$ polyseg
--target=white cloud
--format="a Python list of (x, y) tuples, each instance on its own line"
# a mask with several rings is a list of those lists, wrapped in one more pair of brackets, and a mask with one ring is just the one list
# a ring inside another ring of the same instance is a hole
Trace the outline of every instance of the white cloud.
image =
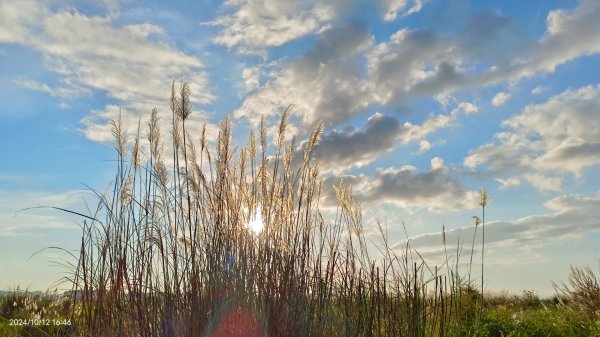
[(445, 167), (443, 158), (439, 157), (435, 157), (430, 160), (431, 165), (431, 169), (432, 171), (445, 169), (447, 167)]
[(32, 0), (13, 1), (7, 0), (2, 0), (0, 3), (0, 43), (21, 43), (24, 41), (31, 39), (30, 27), (36, 24), (40, 18), (47, 14), (47, 11), (42, 7), (38, 5), (36, 1)]
[(373, 102), (373, 94), (369, 84), (363, 80), (355, 66), (362, 52), (366, 51), (372, 44), (372, 37), (368, 35), (367, 28), (361, 25), (349, 24), (349, 25), (328, 30), (321, 34), (312, 49), (303, 55), (287, 63), (278, 71), (273, 72), (270, 80), (242, 103), (241, 107), (233, 113), (236, 118), (246, 118), (255, 126), (259, 124), (261, 115), (272, 118), (275, 124), (281, 111), (290, 104), (295, 104), (294, 116), (299, 117), (304, 126), (311, 126), (318, 121), (325, 121), (331, 124), (336, 124), (360, 113)]
[(475, 169), (484, 165), (489, 170), (495, 173), (501, 173), (506, 172), (519, 171), (526, 167), (526, 162), (530, 159), (521, 154), (524, 149), (525, 145), (520, 137), (508, 132), (501, 132), (494, 135), (495, 142), (484, 144), (475, 149), (470, 151), (468, 156), (463, 160), (463, 165), (470, 169)]
[(379, 6), (381, 14), (385, 21), (393, 21), (397, 19), (398, 14), (403, 15), (409, 15), (418, 12), (422, 9), (423, 4), (421, 0), (377, 0), (377, 5)]
[(551, 191), (560, 189), (560, 177), (547, 177), (548, 173), (558, 174), (563, 173), (570, 173), (580, 176), (584, 169), (600, 163), (600, 131), (589, 123), (595, 120), (600, 109), (600, 84), (567, 91), (550, 98), (544, 103), (525, 106), (521, 113), (506, 120), (501, 124), (506, 130), (494, 135), (494, 142), (482, 145), (476, 149), (471, 151), (464, 161), (464, 166), (473, 169), (484, 167), (497, 174), (512, 172), (531, 174), (525, 179), (541, 191)]
[[(12, 36), (11, 41), (0, 38), (0, 42), (9, 42), (18, 43), (35, 49), (44, 55), (47, 67), (59, 76), (61, 85), (55, 88), (31, 79), (17, 79), (19, 85), (35, 90), (40, 90), (62, 99), (61, 106), (66, 105), (64, 99), (73, 99), (81, 94), (89, 94), (94, 90), (105, 92), (110, 97), (119, 101), (125, 110), (134, 115), (135, 123), (125, 125), (132, 132), (137, 125), (137, 120), (140, 115), (148, 115), (153, 107), (167, 108), (171, 80), (182, 77), (191, 81), (193, 94), (191, 98), (195, 104), (204, 104), (214, 99), (208, 89), (207, 76), (203, 70), (203, 64), (197, 57), (187, 55), (167, 45), (168, 37), (161, 27), (149, 23), (117, 25), (113, 17), (89, 16), (73, 10), (63, 10), (52, 12), (37, 2), (30, 2), (16, 9), (2, 1), (2, 7), (8, 7), (10, 12), (23, 13), (11, 22), (11, 26), (4, 25), (0, 26), (0, 36)], [(109, 138), (106, 116), (111, 115), (112, 106), (106, 106), (105, 111), (97, 110), (83, 120), (84, 132), (92, 140), (105, 140)]]
[(520, 186), (521, 182), (519, 178), (515, 177), (510, 177), (506, 179), (497, 178), (495, 179), (500, 185), (500, 189), (506, 189)]
[(553, 72), (557, 66), (582, 56), (600, 53), (600, 36), (594, 32), (600, 30), (600, 21), (596, 19), (600, 14), (600, 2), (593, 0), (582, 0), (578, 7), (570, 11), (562, 10), (554, 10), (549, 12), (546, 20), (547, 28), (543, 37), (525, 48), (519, 53), (511, 55), (512, 60), (510, 64), (484, 74), (483, 78), (489, 81), (495, 81), (509, 78), (514, 80), (531, 76), (538, 72)]
[(247, 68), (244, 68), (242, 72), (242, 77), (244, 81), (245, 87), (248, 92), (252, 91), (260, 87), (260, 71), (261, 73), (260, 67), (251, 67)]
[[(419, 144), (419, 153), (423, 153), (429, 150), (432, 145), (426, 138), (440, 129), (448, 127), (462, 114), (470, 114), (477, 110), (477, 106), (471, 103), (462, 102), (448, 115), (440, 114), (436, 115), (432, 114), (420, 124), (405, 123), (401, 125), (397, 119), (377, 112), (369, 118), (365, 127), (361, 129), (353, 128), (348, 128), (340, 131), (334, 130), (324, 135), (322, 140), (316, 149), (315, 158), (319, 161), (324, 172), (331, 171), (339, 173), (354, 167), (362, 167), (371, 163), (380, 156), (391, 151), (398, 145)], [(440, 163), (438, 158), (435, 162)], [(443, 166), (443, 159), (440, 164)]]
[[(543, 214), (526, 216), (512, 221), (498, 221), (486, 222), (486, 249), (492, 249), (501, 247), (538, 250), (549, 243), (580, 238), (587, 233), (600, 230), (600, 210), (597, 206), (600, 198), (592, 196), (572, 195), (564, 195), (551, 199), (544, 204), (549, 211)], [(411, 246), (422, 253), (426, 252), (430, 256), (443, 257), (444, 251), (441, 240), (441, 232), (417, 235), (410, 239)], [(446, 231), (447, 242), (453, 245), (458, 241), (459, 235), (462, 240), (472, 240), (474, 225), (464, 227)], [(403, 240), (393, 246), (399, 248), (407, 243)], [(448, 250), (453, 248), (448, 246)]]
[(366, 126), (362, 129), (348, 129), (340, 131), (334, 130), (323, 136), (322, 140), (316, 149), (315, 155), (315, 159), (321, 163), (321, 167), (325, 172), (328, 171), (340, 172), (353, 167), (362, 167), (370, 163), (382, 154), (392, 150), (401, 131), (401, 126), (397, 120), (391, 117), (376, 113), (368, 119)]
[(58, 193), (52, 193), (36, 191), (16, 191), (0, 190), (0, 236), (14, 236), (31, 235), (35, 233), (39, 233), (40, 229), (71, 229), (78, 230), (78, 226), (68, 214), (55, 209), (43, 208), (31, 208), (34, 207), (57, 207), (79, 211), (81, 211), (82, 201), (82, 195), (80, 191), (69, 191)]
[(457, 108), (453, 109), (451, 113), (453, 115), (463, 112), (466, 115), (472, 114), (478, 112), (478, 106), (472, 103), (468, 102), (462, 102), (458, 104)]
[(511, 95), (509, 93), (503, 92), (499, 92), (492, 98), (491, 102), (493, 106), (499, 107), (503, 105), (507, 102)]
[(65, 104), (64, 100), (71, 100), (79, 96), (84, 95), (91, 95), (91, 91), (84, 87), (75, 85), (71, 83), (65, 83), (65, 86), (57, 87), (51, 87), (47, 84), (38, 82), (38, 81), (20, 78), (15, 79), (16, 84), (24, 88), (37, 91), (45, 92), (51, 95), (51, 96), (61, 98), (61, 104)]
[[(378, 45), (368, 54), (369, 66), (369, 74), (382, 103), (391, 105), (399, 103), (409, 95), (426, 95), (443, 96), (458, 90), (494, 84), (509, 80), (513, 83), (525, 77), (530, 77), (541, 72), (553, 72), (557, 66), (586, 55), (600, 54), (600, 35), (594, 33), (600, 30), (600, 21), (596, 19), (600, 13), (600, 2), (592, 0), (583, 0), (578, 7), (571, 11), (557, 10), (549, 12), (547, 20), (547, 32), (539, 39), (517, 47), (507, 44), (508, 50), (496, 49), (490, 60), (476, 59), (487, 54), (481, 46), (497, 47), (485, 43), (498, 41), (500, 32), (510, 27), (511, 21), (494, 13), (487, 12), (471, 18), (467, 29), (461, 38), (450, 38), (437, 36), (430, 31), (402, 29), (391, 36), (389, 40)], [(473, 71), (475, 62), (493, 62), (487, 71)], [(496, 100), (498, 104), (504, 103), (508, 97), (500, 96)]]
[(358, 175), (346, 175), (339, 177), (330, 177), (325, 180), (325, 205), (334, 205), (331, 185), (338, 185), (339, 178), (343, 178), (345, 185), (350, 185), (356, 199), (363, 205), (374, 205), (389, 204), (409, 209), (426, 209), (432, 212), (455, 211), (465, 209), (473, 209), (478, 207), (478, 193), (465, 188), (456, 178), (452, 177), (444, 165), (442, 158), (436, 157), (431, 160), (431, 170), (420, 172), (413, 166), (392, 167), (385, 169), (378, 169), (374, 176)]
[(600, 37), (595, 33), (600, 26), (600, 22), (597, 19), (600, 12), (600, 3), (594, 0), (582, 0), (579, 6), (572, 11), (560, 10), (556, 10), (550, 11), (547, 17), (547, 29), (546, 34), (541, 40), (537, 49), (539, 60), (539, 66), (548, 71), (553, 71), (556, 66), (581, 55), (588, 55), (600, 52)]
[[(117, 26), (109, 18), (99, 17), (89, 17), (76, 12), (61, 12), (44, 19), (44, 34), (36, 40), (35, 46), (46, 55), (52, 58), (53, 70), (65, 77), (78, 82), (90, 88), (105, 91), (112, 97), (131, 104), (157, 103), (157, 97), (163, 97), (168, 94), (171, 80), (183, 72), (188, 77), (198, 76), (203, 63), (195, 57), (186, 55), (152, 39), (165, 35), (160, 27), (149, 24), (138, 24)], [(202, 102), (210, 101), (210, 96), (195, 98)]]
[(243, 53), (264, 53), (264, 48), (283, 45), (288, 42), (319, 31), (341, 11), (343, 2), (339, 1), (330, 2), (326, 4), (318, 1), (278, 0), (259, 1), (255, 0), (229, 0), (224, 5), (224, 9), (232, 9), (232, 12), (219, 17), (212, 21), (204, 24), (222, 26), (223, 28), (219, 36), (215, 38), (215, 42), (231, 48), (235, 47)]
[(426, 140), (421, 140), (419, 144), (419, 148), (418, 153), (424, 153), (430, 150), (432, 146), (430, 142)]
[(380, 43), (368, 53), (368, 71), (370, 79), (374, 85), (379, 103), (391, 105), (399, 103), (409, 95), (436, 94), (449, 91), (453, 88), (453, 83), (457, 78), (458, 74), (457, 69), (460, 65), (460, 52), (453, 42), (439, 38), (429, 31), (402, 29), (393, 34), (387, 42)]
[(532, 186), (541, 192), (545, 193), (548, 192), (553, 192), (560, 191), (562, 182), (561, 178), (557, 177), (550, 177), (537, 173), (535, 174), (527, 174), (523, 176), (527, 181), (531, 183)]
[(546, 87), (542, 86), (537, 86), (531, 90), (531, 94), (536, 95), (540, 94), (546, 91), (547, 89)]
[(441, 129), (452, 126), (462, 114), (467, 115), (477, 112), (478, 108), (474, 103), (462, 102), (448, 114), (431, 114), (420, 124), (413, 124), (409, 122), (404, 123), (398, 137), (402, 144), (409, 144), (415, 142), (420, 142), (421, 147), (428, 150), (432, 143), (422, 143), (423, 140), (426, 140), (426, 137)]
[(513, 130), (515, 136), (522, 135), (529, 150), (540, 154), (533, 159), (532, 165), (543, 170), (568, 171), (578, 175), (583, 168), (600, 163), (600, 129), (590, 126), (590, 122), (595, 120), (600, 109), (600, 85), (583, 87), (576, 90), (568, 90), (556, 96), (552, 97), (544, 103), (525, 107), (522, 113), (503, 122), (503, 125)]
[[(582, 56), (597, 53), (600, 49), (600, 38), (598, 34), (589, 33), (600, 23), (587, 13), (600, 11), (600, 6), (592, 1), (583, 1), (579, 7), (554, 19), (555, 11), (549, 14), (548, 32), (542, 37), (533, 41), (523, 40), (518, 48), (503, 40), (513, 26), (512, 20), (494, 12), (477, 13), (471, 16), (464, 34), (459, 37), (437, 35), (431, 31), (405, 28), (399, 30), (381, 43), (374, 45), (374, 40), (365, 28), (352, 24), (326, 29), (319, 33), (315, 46), (299, 57), (284, 64), (280, 70), (271, 73), (271, 78), (249, 96), (235, 113), (236, 118), (246, 117), (256, 126), (261, 116), (276, 117), (289, 103), (295, 103), (303, 126), (311, 126), (316, 120), (325, 120), (333, 125), (347, 121), (373, 107), (397, 108), (414, 96), (434, 96), (445, 102), (452, 92), (509, 81), (513, 84), (523, 78), (542, 72), (552, 72), (556, 66)], [(499, 39), (505, 42), (491, 55), (482, 49), (482, 41), (491, 41), (486, 46)], [(502, 91), (492, 102), (498, 106), (505, 103), (511, 95)], [(480, 63), (490, 63), (488, 70), (478, 71)], [(389, 2), (384, 3), (406, 5), (410, 2)], [(574, 37), (581, 30), (586, 30), (578, 39)], [(557, 45), (565, 46), (566, 50), (560, 49)], [(424, 143), (423, 152), (428, 147)]]

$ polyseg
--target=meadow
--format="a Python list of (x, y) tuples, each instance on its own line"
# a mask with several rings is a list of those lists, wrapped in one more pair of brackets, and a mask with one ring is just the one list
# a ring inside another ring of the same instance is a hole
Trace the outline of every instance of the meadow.
[[(160, 130), (156, 109), (152, 113), (149, 123), (128, 140), (120, 119), (111, 122), (117, 157), (115, 178), (106, 192), (92, 191), (99, 203), (86, 214), (82, 214), (82, 232), (79, 255), (74, 256), (66, 281), (73, 290), (66, 294), (34, 294), (16, 291), (0, 298), (0, 336), (251, 336), (250, 330), (269, 336), (600, 336), (600, 287), (597, 274), (589, 267), (572, 267), (570, 279), (556, 286), (555, 297), (541, 300), (532, 291), (519, 294), (484, 294), (484, 264), (473, 266), (474, 241), (470, 248), (470, 261), (461, 261), (459, 252), (447, 252), (443, 265), (430, 266), (408, 242), (402, 249), (391, 249), (384, 224), (378, 223), (380, 238), (377, 244), (367, 240), (360, 205), (353, 197), (352, 189), (341, 181), (334, 188), (338, 208), (333, 219), (325, 219), (320, 210), (321, 195), (325, 189), (314, 154), (323, 131), (323, 124), (318, 124), (304, 143), (285, 140), (290, 109), (283, 112), (277, 133), (270, 142), (264, 122), (243, 147), (233, 145), (230, 117), (221, 122), (218, 138), (212, 144), (204, 131), (199, 135), (189, 134), (185, 122), (192, 110), (188, 83), (177, 88), (173, 86), (170, 103), (172, 115), (171, 130)], [(480, 193), (481, 216), (473, 219), (478, 232), (485, 236), (485, 211), (488, 206), (488, 194), (484, 188)], [(223, 333), (221, 325), (231, 311), (247, 331)], [(471, 268), (482, 268), (481, 280), (471, 279)], [(444, 235), (439, 242), (446, 245)]]

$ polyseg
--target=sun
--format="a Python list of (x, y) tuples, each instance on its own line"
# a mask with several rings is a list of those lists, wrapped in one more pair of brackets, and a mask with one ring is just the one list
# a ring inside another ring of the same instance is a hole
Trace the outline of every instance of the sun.
[(249, 220), (245, 225), (245, 227), (252, 231), (255, 235), (259, 235), (263, 229), (264, 228), (264, 224), (262, 216), (261, 208), (257, 207), (249, 216)]

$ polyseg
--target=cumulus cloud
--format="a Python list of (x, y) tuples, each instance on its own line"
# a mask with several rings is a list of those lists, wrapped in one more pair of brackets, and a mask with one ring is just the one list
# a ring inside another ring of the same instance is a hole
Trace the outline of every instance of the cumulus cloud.
[(261, 115), (268, 117), (278, 117), (281, 110), (290, 104), (295, 104), (294, 114), (300, 117), (303, 126), (309, 126), (320, 120), (326, 121), (331, 124), (336, 124), (360, 113), (373, 102), (372, 91), (368, 82), (362, 79), (356, 66), (361, 54), (372, 45), (372, 37), (368, 34), (367, 27), (357, 23), (349, 23), (348, 25), (328, 30), (322, 33), (311, 50), (286, 64), (278, 71), (274, 73), (272, 79), (244, 101), (234, 114), (235, 118), (247, 118), (255, 126), (259, 124)]
[[(431, 31), (402, 29), (391, 36), (389, 40), (378, 45), (369, 55), (369, 72), (377, 87), (381, 103), (392, 104), (402, 101), (408, 95), (437, 95), (474, 87), (493, 84), (509, 80), (514, 82), (541, 72), (553, 72), (557, 66), (582, 56), (600, 53), (600, 36), (594, 32), (600, 30), (600, 22), (596, 19), (600, 13), (600, 3), (592, 0), (583, 0), (578, 7), (570, 11), (560, 10), (551, 11), (547, 17), (547, 31), (542, 37), (534, 41), (520, 41), (511, 34), (507, 34), (511, 25), (511, 20), (493, 12), (477, 13), (471, 16), (461, 38), (449, 38), (436, 35)], [(473, 71), (473, 63), (481, 62), (493, 64), (485, 71)], [(504, 103), (508, 97), (501, 95), (495, 100), (499, 104)], [(511, 45), (508, 41), (517, 41), (518, 46)], [(489, 43), (494, 53), (487, 53)]]
[(600, 110), (600, 85), (583, 87), (575, 90), (568, 90), (556, 96), (552, 97), (544, 103), (525, 107), (522, 113), (505, 121), (503, 125), (526, 137), (528, 147), (532, 150), (541, 150), (540, 155), (533, 159), (533, 164), (536, 168), (560, 171), (567, 171), (577, 174), (585, 167), (600, 163), (600, 129), (590, 126), (590, 121), (594, 120)]
[(554, 10), (549, 12), (546, 19), (547, 27), (545, 36), (540, 40), (538, 44), (532, 47), (533, 60), (533, 64), (546, 71), (553, 71), (555, 67), (563, 63), (580, 56), (595, 54), (600, 52), (600, 37), (594, 32), (600, 29), (600, 23), (597, 19), (600, 12), (600, 3), (593, 0), (582, 0), (579, 6), (573, 10), (569, 11), (563, 10)]
[[(302, 126), (312, 126), (316, 120), (325, 120), (332, 126), (345, 122), (374, 108), (398, 109), (409, 99), (420, 96), (448, 97), (452, 92), (510, 81), (514, 82), (540, 72), (551, 72), (559, 65), (584, 55), (597, 54), (600, 50), (600, 37), (592, 32), (600, 29), (592, 13), (600, 11), (598, 2), (587, 0), (571, 11), (551, 11), (548, 15), (546, 33), (538, 39), (514, 39), (514, 24), (510, 19), (491, 11), (471, 15), (461, 36), (441, 35), (429, 30), (402, 28), (377, 45), (365, 26), (353, 23), (325, 28), (318, 33), (315, 45), (304, 54), (281, 64), (281, 68), (271, 73), (262, 86), (251, 93), (235, 113), (235, 118), (248, 118), (253, 125), (258, 125), (261, 116), (275, 117), (290, 103), (296, 104)], [(504, 104), (511, 95), (501, 92), (491, 101), (498, 106)], [(405, 8), (410, 3), (386, 1), (382, 4), (401, 4)], [(420, 152), (427, 151), (429, 146), (423, 141)], [(493, 53), (484, 52), (491, 46), (495, 48)], [(271, 118), (271, 125), (278, 118)]]
[(531, 183), (532, 186), (541, 192), (546, 193), (544, 192), (560, 191), (562, 182), (562, 179), (558, 177), (549, 177), (538, 173), (533, 174), (527, 174), (523, 176), (527, 181)]
[[(479, 110), (476, 105), (466, 102), (461, 102), (448, 114), (432, 114), (420, 124), (414, 124), (407, 122), (402, 124), (395, 118), (377, 112), (369, 118), (366, 125), (362, 128), (347, 128), (343, 130), (333, 130), (323, 135), (322, 140), (315, 150), (315, 159), (320, 162), (324, 172), (332, 171), (338, 173), (356, 167), (362, 167), (371, 163), (380, 156), (391, 151), (398, 145), (419, 144), (419, 153), (427, 152), (432, 146), (426, 138), (435, 132), (450, 125), (462, 114), (470, 114)], [(299, 159), (302, 155), (300, 149), (297, 155)]]
[(355, 167), (361, 167), (370, 163), (381, 154), (392, 150), (400, 132), (401, 126), (399, 122), (394, 118), (378, 113), (369, 118), (366, 125), (363, 129), (359, 129), (353, 128), (339, 131), (334, 130), (324, 136), (316, 150), (315, 159), (322, 163), (321, 166), (325, 171), (341, 171), (348, 168)]
[(424, 153), (430, 150), (432, 146), (430, 142), (426, 140), (423, 140), (419, 142), (419, 148), (418, 153)]
[(509, 132), (501, 132), (494, 136), (495, 142), (484, 144), (473, 150), (469, 151), (469, 155), (464, 159), (463, 164), (466, 167), (473, 170), (485, 166), (490, 171), (495, 174), (501, 174), (506, 172), (521, 171), (526, 167), (530, 157), (522, 156), (521, 153), (524, 149), (526, 144), (521, 141), (520, 137), (516, 136)]
[(491, 102), (493, 106), (499, 107), (504, 105), (508, 100), (510, 98), (510, 94), (505, 92), (499, 92), (492, 98)]
[(248, 68), (244, 68), (242, 72), (242, 79), (243, 77), (245, 87), (247, 91), (252, 91), (260, 87), (260, 67), (250, 67)]
[(430, 31), (402, 29), (392, 35), (388, 41), (378, 44), (368, 55), (368, 69), (369, 75), (375, 86), (379, 101), (384, 104), (396, 104), (404, 99), (409, 93), (424, 94), (428, 93), (435, 94), (444, 91), (449, 90), (453, 83), (459, 76), (457, 69), (460, 62), (459, 52), (456, 45), (452, 42), (438, 37)]
[(501, 131), (494, 136), (494, 142), (482, 145), (471, 151), (464, 161), (465, 166), (472, 169), (483, 167), (497, 174), (512, 172), (524, 173), (535, 171), (524, 178), (541, 191), (551, 191), (560, 189), (560, 177), (547, 178), (545, 173), (570, 173), (580, 176), (584, 168), (600, 164), (600, 131), (594, 127), (590, 127), (590, 121), (594, 120), (600, 110), (600, 84), (567, 91), (552, 97), (543, 103), (526, 106), (521, 113), (506, 120), (501, 124), (507, 131)]
[(600, 22), (596, 19), (600, 13), (600, 3), (593, 0), (583, 0), (575, 9), (569, 11), (560, 9), (549, 11), (546, 20), (546, 32), (540, 39), (526, 46), (520, 51), (511, 55), (508, 63), (496, 67), (485, 73), (480, 77), (479, 81), (495, 82), (507, 79), (517, 80), (524, 77), (528, 77), (540, 72), (553, 72), (557, 66), (582, 56), (600, 53), (600, 36), (594, 33), (600, 29)]
[[(259, 124), (261, 114), (268, 117), (277, 116), (284, 107), (291, 103), (295, 104), (295, 112), (299, 115), (304, 126), (312, 125), (316, 120), (326, 120), (331, 126), (346, 121), (362, 113), (369, 108), (377, 105), (396, 106), (409, 96), (416, 94), (435, 94), (447, 91), (463, 81), (456, 78), (464, 76), (459, 73), (460, 59), (456, 44), (437, 37), (429, 31), (403, 29), (392, 35), (389, 41), (374, 45), (372, 37), (365, 26), (351, 21), (344, 26), (332, 28), (321, 33), (312, 49), (295, 59), (283, 64), (280, 70), (273, 72), (271, 78), (243, 102), (242, 106), (235, 111), (235, 118), (248, 118), (254, 126)], [(464, 106), (465, 113), (473, 113), (472, 106)], [(365, 65), (367, 69), (366, 75), (364, 69)]]
[(228, 0), (223, 7), (230, 12), (205, 24), (223, 27), (222, 31), (215, 39), (216, 43), (232, 48), (236, 48), (243, 53), (262, 53), (266, 47), (280, 46), (288, 42), (319, 31), (338, 15), (343, 8), (344, 2), (338, 1), (323, 3), (318, 1), (278, 0), (259, 1), (255, 0)]
[(468, 102), (460, 102), (456, 108), (452, 110), (451, 114), (454, 115), (459, 113), (463, 113), (467, 115), (475, 113), (479, 111), (479, 110), (478, 106), (472, 103)]
[(385, 169), (378, 169), (373, 176), (361, 175), (345, 175), (337, 177), (330, 177), (325, 180), (325, 205), (334, 205), (333, 192), (330, 186), (339, 185), (339, 178), (343, 179), (345, 185), (351, 186), (356, 199), (363, 205), (373, 205), (388, 204), (411, 209), (420, 208), (435, 212), (476, 208), (478, 203), (478, 192), (469, 190), (461, 184), (457, 178), (453, 177), (444, 164), (442, 158), (436, 157), (431, 160), (431, 168), (426, 171), (419, 171), (416, 167), (408, 165), (400, 167), (392, 167)]

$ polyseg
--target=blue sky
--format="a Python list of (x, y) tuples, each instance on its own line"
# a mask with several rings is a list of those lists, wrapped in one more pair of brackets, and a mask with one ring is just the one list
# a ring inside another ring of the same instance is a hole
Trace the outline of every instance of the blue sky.
[(326, 128), (318, 154), (326, 184), (331, 184), (341, 177), (352, 184), (364, 210), (367, 228), (377, 216), (388, 225), (391, 242), (400, 247), (406, 238), (400, 222), (404, 221), (413, 246), (433, 261), (441, 261), (441, 229), (444, 224), (450, 243), (473, 236), (472, 215), (479, 215), (477, 190), (484, 185), (492, 198), (486, 213), (487, 290), (533, 290), (545, 296), (552, 293), (551, 281), (565, 280), (570, 264), (596, 264), (600, 254), (600, 85), (600, 3), (596, 1), (437, 1), (433, 0), (321, 1), (272, 0), (190, 1), (76, 1), (0, 0), (0, 221), (0, 288), (45, 289), (65, 271), (49, 262), (65, 258), (52, 249), (30, 257), (34, 252), (51, 245), (76, 250), (80, 236), (77, 217), (41, 209), (18, 212), (22, 208), (47, 205), (83, 210), (86, 186), (102, 190), (111, 180), (115, 159), (108, 120), (123, 110), (126, 126), (132, 133), (140, 117), (145, 121), (153, 107), (167, 115), (171, 81), (190, 80), (195, 107), (188, 126), (197, 132), (205, 122), (213, 138), (219, 121), (231, 112), (236, 133), (234, 141), (242, 143), (264, 115), (269, 128), (274, 127), (283, 108), (294, 103), (291, 133), (302, 140), (316, 122), (325, 121)]

